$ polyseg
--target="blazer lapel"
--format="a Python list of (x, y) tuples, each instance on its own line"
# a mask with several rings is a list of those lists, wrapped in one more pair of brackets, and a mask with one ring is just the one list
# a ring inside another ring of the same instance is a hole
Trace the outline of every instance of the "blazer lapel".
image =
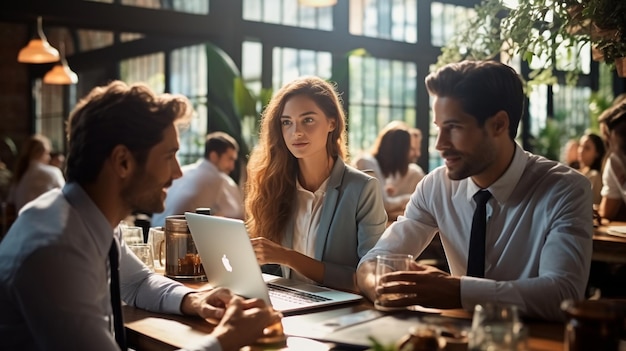
[(339, 195), (339, 188), (342, 182), (344, 172), (346, 167), (343, 161), (340, 157), (337, 157), (329, 178), (325, 196), (319, 225), (316, 238), (315, 253), (315, 259), (322, 260), (325, 247), (329, 233), (329, 229), (333, 219)]

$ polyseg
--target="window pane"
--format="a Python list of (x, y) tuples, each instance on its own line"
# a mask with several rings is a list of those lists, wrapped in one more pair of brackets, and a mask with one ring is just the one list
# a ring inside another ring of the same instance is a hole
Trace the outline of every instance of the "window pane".
[(375, 1), (357, 0), (350, 0), (350, 33), (354, 35), (361, 35), (371, 37), (411, 43), (417, 42), (417, 0), (379, 0)]
[(143, 56), (124, 60), (120, 62), (120, 79), (129, 84), (140, 82), (147, 84), (149, 87), (157, 93), (163, 93), (165, 85), (164, 70), (164, 53), (156, 53), (149, 55)]
[[(393, 120), (401, 120), (406, 122), (411, 126), (416, 126), (415, 111), (415, 91), (416, 67), (414, 63), (368, 57), (350, 57), (349, 61), (350, 69), (350, 101), (348, 118), (349, 134), (349, 145), (351, 155), (355, 156), (364, 151), (369, 150), (380, 129)], [(376, 72), (375, 76), (371, 72)]]
[(281, 88), (284, 84), (304, 75), (314, 75), (326, 79), (331, 78), (332, 61), (332, 57), (330, 53), (326, 52), (313, 51), (309, 50), (301, 50), (277, 47), (273, 49), (273, 89), (276, 91)]
[(299, 27), (330, 31), (333, 30), (332, 20), (333, 12), (333, 6), (327, 7), (316, 8), (299, 5), (298, 0), (243, 0), (243, 19), (253, 21)]
[(444, 46), (463, 26), (467, 21), (475, 15), (474, 9), (463, 6), (457, 6), (449, 4), (445, 4), (438, 2), (433, 2), (431, 5), (431, 42), (433, 46)]

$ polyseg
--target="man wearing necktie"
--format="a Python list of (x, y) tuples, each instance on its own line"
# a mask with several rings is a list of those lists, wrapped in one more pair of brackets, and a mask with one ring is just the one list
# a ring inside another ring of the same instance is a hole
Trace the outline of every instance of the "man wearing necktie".
[(400, 293), (405, 297), (387, 302), (388, 307), (417, 305), (439, 308), (463, 308), (471, 310), (476, 304), (490, 302), (512, 304), (517, 306), (522, 315), (551, 320), (565, 319), (559, 305), (566, 299), (583, 300), (591, 259), (593, 226), (591, 187), (586, 178), (568, 167), (525, 151), (515, 141), (519, 122), (524, 110), (524, 96), (521, 79), (511, 67), (495, 61), (467, 61), (444, 66), (426, 78), (426, 87), (433, 99), (434, 123), (438, 129), (436, 146), (445, 164), (431, 172), (419, 183), (408, 204), (405, 213), (387, 229), (375, 247), (361, 260), (357, 273), (357, 281), (362, 291), (371, 299), (375, 299), (374, 276), (376, 254), (400, 253), (418, 256), (438, 232), (448, 260), (451, 275), (433, 267), (414, 264), (412, 271), (392, 273), (386, 277), (386, 283), (379, 293)]
[(3, 350), (115, 350), (126, 349), (120, 302), (152, 311), (191, 315), (220, 322), (198, 345), (189, 345), (189, 350), (236, 350), (253, 342), (263, 335), (264, 328), (279, 321), (281, 316), (258, 299), (247, 300), (234, 296), (226, 289), (219, 288), (202, 292), (194, 291), (177, 282), (151, 272), (119, 238), (118, 224), (134, 210), (145, 212), (162, 212), (168, 186), (182, 174), (175, 154), (179, 150), (178, 125), (188, 122), (193, 110), (185, 97), (165, 94), (157, 95), (141, 84), (129, 86), (119, 81), (95, 89), (77, 104), (69, 117), (67, 130), (69, 145), (67, 164), (67, 184), (61, 189), (51, 190), (25, 206), (0, 245), (0, 338)]

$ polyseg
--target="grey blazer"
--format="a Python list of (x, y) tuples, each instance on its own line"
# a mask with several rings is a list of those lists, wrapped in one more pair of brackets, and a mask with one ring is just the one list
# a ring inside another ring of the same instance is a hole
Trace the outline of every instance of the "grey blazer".
[[(386, 227), (387, 217), (384, 207), (381, 190), (377, 179), (345, 164), (343, 160), (338, 157), (330, 174), (321, 214), (315, 245), (315, 258), (324, 264), (324, 278), (323, 285), (344, 290), (358, 291), (355, 282), (354, 274), (359, 261), (376, 243)], [(293, 234), (294, 224), (293, 217), (286, 225), (286, 233), (282, 246), (293, 248)], [(291, 273), (288, 267), (282, 266), (283, 277), (290, 277)]]

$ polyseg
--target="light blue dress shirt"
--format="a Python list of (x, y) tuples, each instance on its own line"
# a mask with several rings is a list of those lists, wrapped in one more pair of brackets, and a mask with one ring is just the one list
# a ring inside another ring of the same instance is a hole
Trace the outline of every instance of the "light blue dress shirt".
[[(80, 186), (74, 183), (68, 183), (63, 188), (49, 191), (25, 207), (0, 245), (0, 338), (4, 350), (119, 350), (111, 332), (111, 307), (108, 283), (108, 253), (113, 235), (110, 225), (104, 216)], [(180, 306), (183, 296), (192, 291), (181, 284), (149, 271), (122, 242), (120, 249), (120, 282), (122, 299), (127, 304), (152, 311), (180, 314)], [(213, 337), (208, 335), (201, 345), (196, 345), (192, 350), (220, 350), (219, 342)]]
[(505, 173), (487, 189), (493, 194), (487, 205), (486, 261), (485, 278), (466, 277), (469, 242), (472, 218), (475, 207), (472, 197), (480, 188), (469, 178), (458, 181), (449, 179), (445, 166), (435, 169), (420, 182), (408, 205), (404, 215), (389, 227), (375, 246), (360, 262), (375, 259), (376, 255), (393, 252), (417, 255), (424, 250), (439, 231), (452, 275), (461, 277), (461, 300), (464, 308), (471, 309), (478, 303), (491, 302), (516, 304), (524, 315), (552, 320), (563, 320), (564, 316), (560, 309), (561, 300), (570, 299), (583, 299), (589, 272), (592, 250), (592, 195), (588, 180), (581, 174), (568, 167), (524, 151), (517, 144), (514, 158)]

